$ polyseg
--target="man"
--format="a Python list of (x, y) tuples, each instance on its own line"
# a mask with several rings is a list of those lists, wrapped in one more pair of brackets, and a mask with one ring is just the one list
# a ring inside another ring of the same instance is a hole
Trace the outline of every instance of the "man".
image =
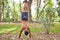
[(28, 11), (29, 13), (28, 1), (26, 0), (23, 1), (24, 5), (22, 15), (22, 25), (23, 27), (20, 32), (19, 37), (20, 39), (21, 35), (21, 34), (23, 31), (24, 29), (24, 33), (27, 37), (28, 34), (30, 38), (31, 37), (31, 33), (28, 25)]

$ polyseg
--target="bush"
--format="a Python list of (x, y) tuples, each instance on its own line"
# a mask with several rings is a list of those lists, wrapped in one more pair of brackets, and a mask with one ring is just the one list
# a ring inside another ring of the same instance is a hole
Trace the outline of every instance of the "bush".
[(4, 22), (13, 22), (15, 20), (12, 18), (4, 18)]
[(60, 21), (60, 20), (58, 21), (59, 23)]

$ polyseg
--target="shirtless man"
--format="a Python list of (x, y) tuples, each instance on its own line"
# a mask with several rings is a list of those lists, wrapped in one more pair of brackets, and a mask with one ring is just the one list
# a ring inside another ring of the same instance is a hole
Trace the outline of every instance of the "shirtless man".
[(23, 26), (20, 32), (19, 37), (20, 38), (23, 31), (25, 32), (23, 33), (27, 36), (28, 34), (31, 39), (31, 34), (28, 24), (28, 15), (29, 9), (28, 5), (29, 5), (27, 0), (25, 0), (23, 1), (24, 5), (22, 15), (22, 26)]

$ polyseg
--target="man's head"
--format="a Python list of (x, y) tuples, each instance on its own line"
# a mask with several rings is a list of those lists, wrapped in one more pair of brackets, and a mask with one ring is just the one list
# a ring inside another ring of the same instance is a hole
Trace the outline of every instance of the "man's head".
[(27, 37), (29, 33), (30, 32), (25, 30), (24, 34), (25, 34)]

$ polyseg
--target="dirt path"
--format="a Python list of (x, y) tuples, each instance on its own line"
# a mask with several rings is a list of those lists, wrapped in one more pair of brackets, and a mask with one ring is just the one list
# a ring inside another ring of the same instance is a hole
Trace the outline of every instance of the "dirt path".
[(60, 40), (60, 34), (52, 34), (52, 33), (48, 35), (44, 33), (33, 33), (32, 36), (32, 38), (27, 37), (24, 35), (19, 39), (18, 36), (18, 34), (14, 35), (12, 34), (8, 34), (0, 35), (0, 40), (56, 40)]

